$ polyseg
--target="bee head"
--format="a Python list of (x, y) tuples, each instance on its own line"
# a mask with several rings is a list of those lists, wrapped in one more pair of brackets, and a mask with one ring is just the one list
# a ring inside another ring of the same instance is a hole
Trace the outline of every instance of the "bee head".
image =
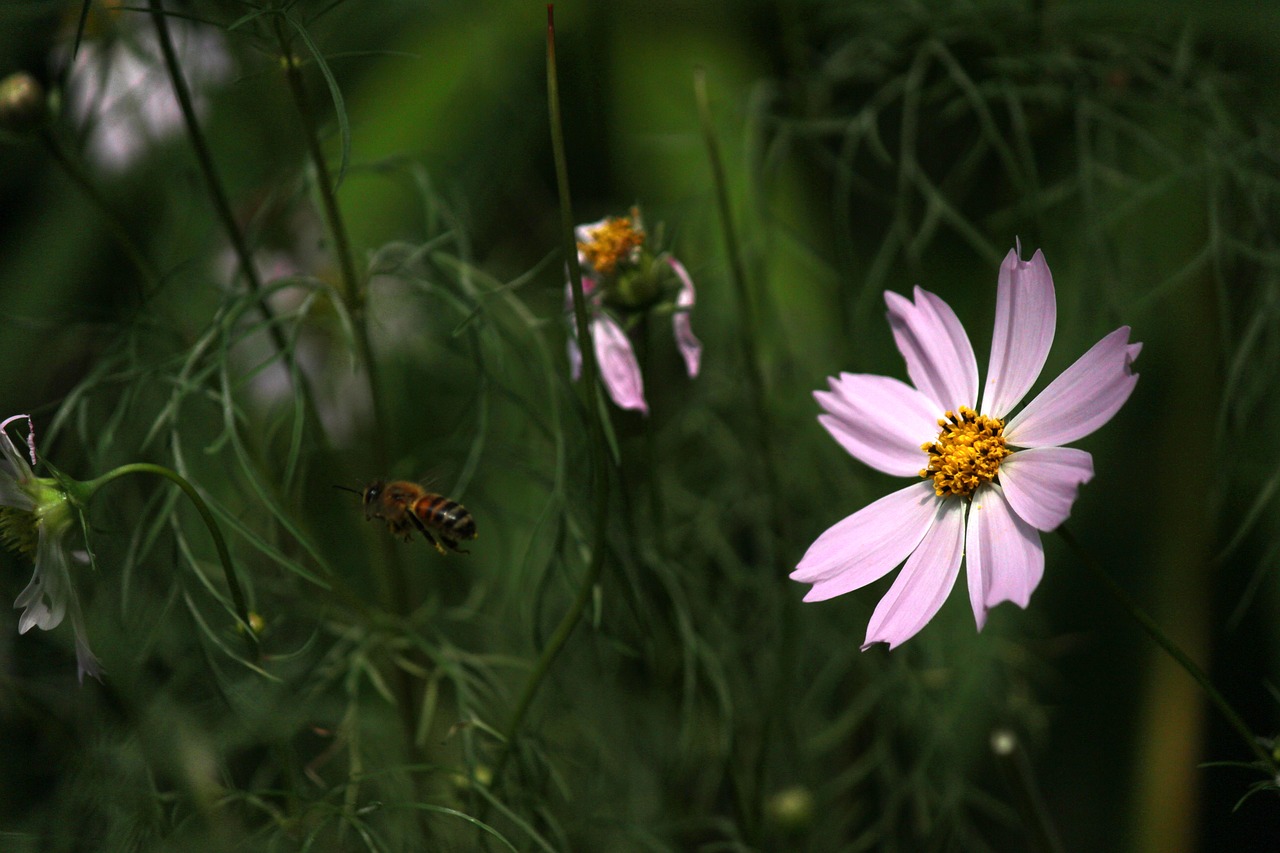
[(367, 521), (374, 516), (377, 505), (385, 486), (384, 480), (374, 480), (365, 487), (361, 493)]

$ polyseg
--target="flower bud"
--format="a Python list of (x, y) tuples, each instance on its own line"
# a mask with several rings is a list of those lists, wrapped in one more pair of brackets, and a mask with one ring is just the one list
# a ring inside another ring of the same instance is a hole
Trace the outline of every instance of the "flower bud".
[(785, 832), (798, 832), (808, 828), (812, 820), (814, 807), (813, 796), (805, 786), (792, 786), (776, 792), (770, 796), (766, 804), (766, 813), (771, 822), (776, 828)]
[(39, 130), (49, 120), (49, 111), (44, 87), (31, 75), (25, 72), (16, 72), (0, 80), (0, 130), (19, 135), (29, 135)]

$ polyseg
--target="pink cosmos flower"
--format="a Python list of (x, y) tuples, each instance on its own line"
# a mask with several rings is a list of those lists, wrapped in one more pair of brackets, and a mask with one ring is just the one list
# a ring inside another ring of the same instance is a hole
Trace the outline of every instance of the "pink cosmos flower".
[[(664, 300), (669, 303), (675, 339), (690, 378), (698, 376), (702, 346), (691, 330), (690, 314), (695, 302), (694, 285), (685, 267), (667, 252), (654, 256), (645, 246), (647, 237), (637, 209), (633, 208), (630, 217), (606, 218), (597, 222), (578, 226), (575, 230), (594, 347), (603, 383), (617, 407), (648, 413), (641, 370), (626, 332), (614, 315), (635, 315), (661, 307)], [(577, 381), (581, 372), (581, 356), (572, 315), (572, 290), (566, 282), (566, 304), (572, 334), (567, 344), (572, 376)], [(674, 297), (670, 292), (668, 271), (676, 276)]]
[(966, 561), (969, 596), (979, 631), (990, 608), (1006, 600), (1025, 608), (1044, 571), (1044, 557), (1039, 531), (1051, 531), (1066, 519), (1080, 487), (1094, 476), (1090, 453), (1061, 446), (1088, 435), (1106, 423), (1126, 401), (1138, 381), (1131, 367), (1143, 345), (1129, 342), (1129, 327), (1121, 327), (1103, 338), (1013, 417), (1008, 416), (1035, 383), (1055, 335), (1056, 301), (1050, 270), (1039, 250), (1029, 262), (1020, 260), (1020, 247), (1008, 253), (1000, 268), (992, 349), (980, 403), (977, 363), (967, 334), (951, 308), (937, 296), (916, 286), (914, 300), (886, 291), (889, 323), (913, 385), (889, 377), (846, 373), (829, 380), (831, 391), (814, 393), (825, 412), (818, 420), (853, 457), (886, 474), (926, 478), (867, 506), (825, 531), (810, 547), (790, 577), (812, 585), (804, 600), (825, 600), (874, 582), (905, 561), (905, 566), (873, 612), (862, 649), (881, 641), (893, 648), (913, 636), (937, 613)]

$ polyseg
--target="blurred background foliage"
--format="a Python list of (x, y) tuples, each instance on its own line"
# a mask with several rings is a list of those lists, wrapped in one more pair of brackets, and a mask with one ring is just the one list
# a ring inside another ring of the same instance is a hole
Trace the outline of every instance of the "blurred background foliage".
[[(53, 93), (55, 111), (43, 136), (7, 134), (0, 158), (0, 413), (32, 412), (43, 456), (83, 480), (130, 461), (175, 467), (209, 499), (264, 626), (259, 661), (246, 660), (210, 538), (180, 493), (159, 480), (125, 479), (105, 487), (89, 513), (96, 568), (74, 574), (106, 680), (76, 686), (69, 628), (17, 636), (17, 611), (0, 625), (0, 846), (10, 850), (1017, 850), (1035, 843), (989, 745), (994, 731), (1014, 733), (1065, 850), (1271, 850), (1280, 828), (1273, 791), (1239, 801), (1255, 782), (1246, 748), (1053, 536), (1044, 580), (1026, 612), (1004, 605), (977, 635), (963, 594), (900, 650), (857, 650), (883, 583), (812, 606), (786, 576), (817, 534), (884, 492), (889, 481), (853, 462), (818, 425), (811, 392), (840, 370), (904, 375), (884, 319), (882, 292), (924, 285), (955, 307), (985, 364), (998, 261), (1014, 242), (1045, 252), (1056, 278), (1060, 317), (1048, 377), (1122, 323), (1144, 344), (1137, 392), (1109, 427), (1081, 443), (1097, 461), (1069, 527), (1211, 675), (1261, 738), (1277, 728), (1276, 657), (1280, 258), (1276, 243), (1280, 12), (1252, 4), (1131, 3), (694, 0), (557, 5), (560, 82), (576, 221), (642, 208), (699, 285), (693, 324), (705, 347), (703, 375), (687, 380), (664, 322), (635, 329), (652, 414), (608, 410), (616, 461), (607, 495), (591, 491), (585, 398), (568, 376), (559, 216), (547, 123), (543, 3), (166, 1), (190, 45), (181, 51), (218, 177), (269, 294), (269, 317), (245, 282), (180, 123), (121, 165), (95, 154), (94, 134), (121, 117), (73, 93), (110, 73), (112, 51), (154, 38), (146, 6), (92, 4), (80, 50), (100, 59), (67, 76), (81, 3), (13, 0), (0, 9), (0, 72), (30, 71)], [(481, 532), (464, 557), (394, 540), (343, 491), (379, 476), (422, 479), (469, 506)], [(591, 513), (601, 500), (610, 509), (604, 577), (507, 751), (502, 740), (533, 667), (589, 563)], [(695, 69), (704, 70), (758, 329), (736, 297), (693, 88)], [(353, 296), (305, 142), (314, 121), (352, 248)], [(0, 556), (0, 597), (13, 599), (28, 581), (28, 559)], [(281, 65), (282, 42), (296, 53), (310, 111), (302, 119)], [(763, 368), (763, 411), (745, 381), (754, 359)], [(136, 89), (168, 90), (162, 66)]]

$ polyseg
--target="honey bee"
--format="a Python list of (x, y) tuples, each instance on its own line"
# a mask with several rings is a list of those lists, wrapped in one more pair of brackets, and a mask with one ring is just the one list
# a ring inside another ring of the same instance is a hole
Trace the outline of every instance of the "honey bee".
[(439, 494), (431, 492), (417, 483), (401, 480), (391, 481), (375, 480), (362, 490), (352, 489), (342, 486), (338, 488), (361, 495), (367, 520), (378, 518), (387, 521), (389, 531), (409, 542), (416, 529), (442, 554), (446, 554), (445, 546), (458, 553), (470, 553), (458, 547), (459, 540), (469, 540), (478, 537), (475, 522), (469, 511), (458, 502)]

